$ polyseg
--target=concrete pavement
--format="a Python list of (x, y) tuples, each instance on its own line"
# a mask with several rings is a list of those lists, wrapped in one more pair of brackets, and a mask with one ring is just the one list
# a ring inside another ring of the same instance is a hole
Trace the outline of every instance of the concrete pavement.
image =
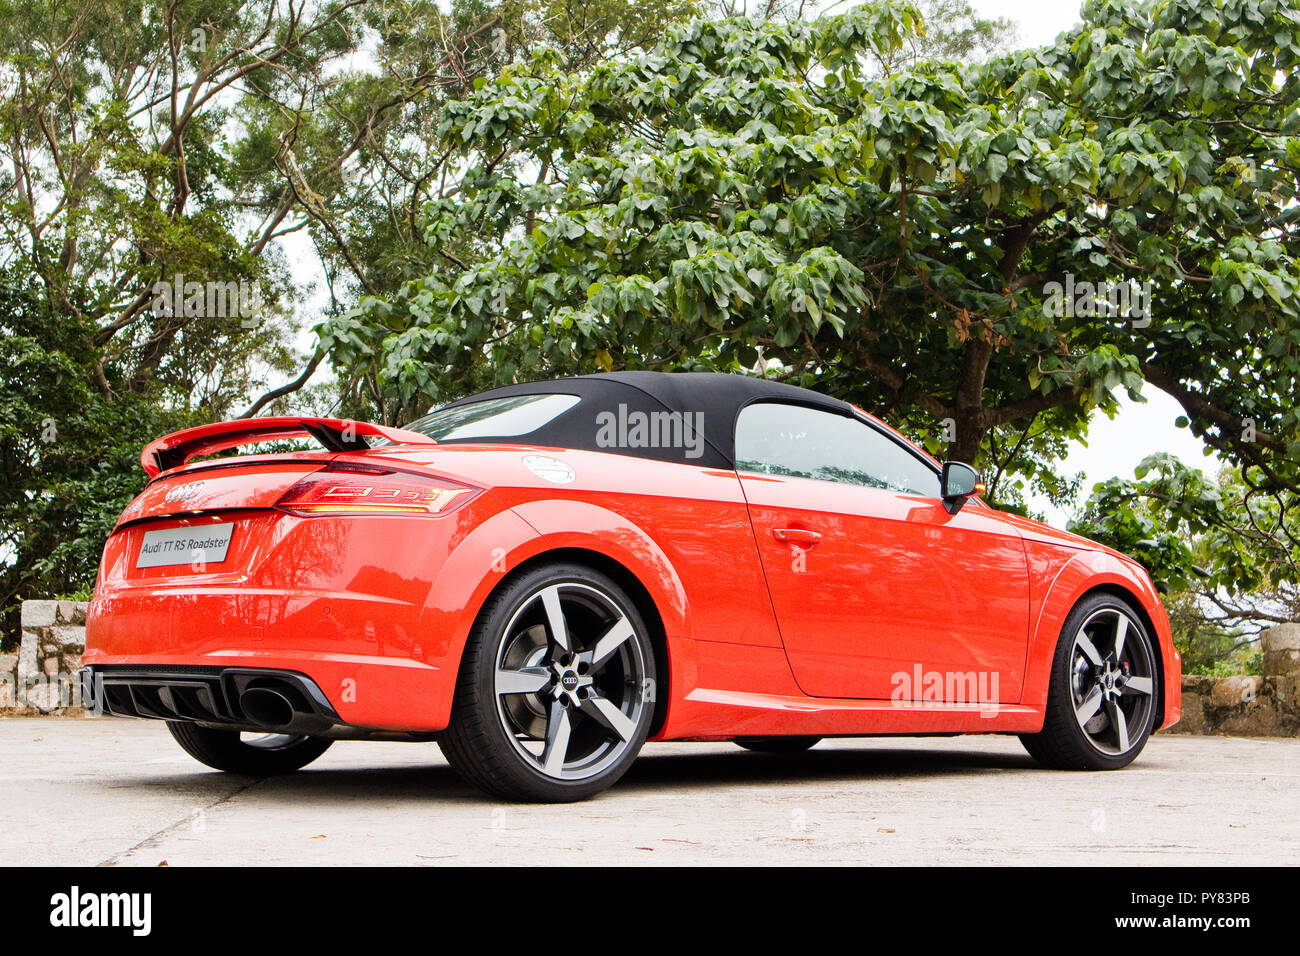
[(557, 806), (503, 804), (469, 789), (455, 776), (434, 744), (342, 742), (298, 775), (269, 779), (234, 778), (207, 769), (180, 751), (160, 723), (109, 719), (0, 718), (0, 863), (21, 865), (390, 864), (415, 865), (508, 864), (1074, 864), (1275, 865), (1300, 863), (1300, 740), (1158, 736), (1130, 769), (1115, 773), (1060, 773), (1036, 768), (1013, 737), (827, 740), (807, 754), (785, 757), (749, 753), (729, 744), (651, 744), (616, 788), (586, 803)]

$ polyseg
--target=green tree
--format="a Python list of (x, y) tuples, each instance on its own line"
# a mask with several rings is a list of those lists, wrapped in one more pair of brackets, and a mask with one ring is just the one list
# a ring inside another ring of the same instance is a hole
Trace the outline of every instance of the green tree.
[(1166, 602), (1188, 672), (1208, 672), (1228, 663), (1239, 663), (1261, 629), (1279, 622), (1300, 621), (1300, 512), (1294, 495), (1271, 488), (1265, 476), (1256, 469), (1225, 468), (1213, 479), (1166, 453), (1145, 458), (1132, 479), (1114, 478), (1097, 485), (1070, 528), (1138, 558), (1167, 589)]
[(0, 605), (6, 617), (5, 645), (17, 637), (17, 600), (23, 597), (85, 593), (91, 584), (103, 542), (121, 508), (140, 488), (139, 453), (145, 439), (188, 423), (184, 413), (167, 413), (142, 396), (124, 395), (112, 402), (104, 400), (91, 379), (97, 355), (88, 345), (93, 330), (85, 320), (55, 319), (45, 305), (41, 287), (0, 271), (0, 375), (0, 558), (2, 562)]
[[(1022, 483), (1048, 473), (1062, 437), (1082, 435), (1093, 411), (1114, 412), (1117, 388), (1137, 397), (1147, 381), (1181, 401), (1194, 432), (1230, 458), (1257, 469), (1272, 486), (1295, 490), (1300, 479), (1300, 363), (1296, 255), (1300, 24), (1295, 7), (1275, 0), (1165, 0), (1136, 4), (1094, 1), (1085, 4), (1083, 26), (1047, 47), (998, 55), (975, 65), (931, 59), (880, 77), (878, 51), (901, 51), (923, 31), (921, 14), (910, 4), (870, 3), (810, 23), (698, 22), (672, 30), (655, 49), (576, 72), (545, 50), (502, 71), (444, 114), (443, 141), (469, 169), (454, 198), (429, 203), (425, 235), (433, 249), (458, 248), (461, 260), (322, 326), (322, 339), (343, 364), (377, 361), (394, 417), (478, 383), (618, 367), (760, 369), (818, 387), (893, 416), (954, 457), (993, 465)], [(1085, 284), (1110, 294), (1117, 308), (1058, 292)]]
[[(91, 585), (106, 531), (142, 482), (137, 456), (144, 442), (177, 426), (236, 415), (254, 395), (297, 367), (294, 311), (302, 300), (277, 241), (309, 223), (308, 204), (324, 201), (318, 189), (307, 202), (286, 173), (296, 143), (266, 142), (243, 104), (283, 80), (308, 102), (344, 95), (334, 74), (369, 38), (356, 1), (306, 4), (116, 0), (93, 4), (0, 1), (0, 370), (3, 416), (0, 426), (0, 604), (8, 643), (16, 634), (16, 602), (21, 598), (83, 591)], [(339, 139), (297, 153), (312, 170), (347, 157), (353, 143)], [(177, 277), (200, 284), (197, 298), (170, 295)], [(413, 97), (413, 84), (391, 83), (390, 98)]]
[[(337, 407), (339, 387), (324, 382), (296, 398), (323, 362), (323, 351), (303, 356), (296, 347), (314, 294), (301, 279), (316, 264), (325, 275), (323, 315), (339, 314), (362, 293), (386, 293), (456, 253), (432, 250), (420, 238), (419, 211), (430, 196), (452, 196), (460, 169), (439, 159), (438, 126), (446, 100), (540, 43), (560, 45), (578, 62), (636, 47), (694, 9), (688, 0), (554, 2), (458, 0), (445, 9), (430, 0), (179, 0), (118, 0), (72, 5), (43, 0), (0, 0), (0, 355), (4, 419), (0, 432), (0, 604), (8, 641), (16, 634), (17, 599), (83, 591), (91, 584), (105, 532), (143, 478), (136, 461), (141, 444), (171, 428), (303, 403)], [(196, 301), (183, 289), (179, 308), (167, 288), (177, 278), (237, 290), (213, 310), (202, 287)], [(369, 369), (343, 369), (343, 401), (368, 412), (373, 404), (363, 390)]]
[[(255, 165), (269, 157), (261, 189), (264, 204), (275, 209), (286, 184), (302, 214), (324, 273), (329, 315), (337, 315), (363, 295), (391, 294), (411, 278), (463, 265), (474, 253), (467, 243), (452, 240), (434, 245), (425, 242), (423, 209), (432, 200), (456, 201), (463, 171), (458, 147), (441, 141), (439, 128), (447, 101), (471, 93), (474, 82), (542, 48), (563, 50), (569, 69), (585, 69), (605, 58), (623, 55), (658, 41), (670, 24), (682, 21), (698, 10), (695, 0), (565, 0), (507, 0), (499, 4), (459, 0), (445, 16), (434, 0), (376, 0), (360, 10), (360, 21), (373, 37), (378, 55), (335, 72), (328, 85), (305, 90), (297, 72), (271, 76), (267, 83), (252, 87), (238, 106), (242, 115), (256, 118), (257, 134), (245, 143), (240, 165)], [(334, 361), (340, 384), (318, 396), (351, 417), (394, 417), (390, 397), (378, 385), (378, 367), (373, 361)], [(259, 412), (303, 385), (325, 356), (318, 350), (302, 377), (254, 402), (248, 412)]]
[[(0, 3), (0, 291), (0, 357), (4, 412), (0, 438), (3, 486), (0, 496), (0, 598), (8, 639), (16, 634), (16, 599), (82, 590), (90, 585), (106, 529), (142, 481), (136, 462), (140, 445), (172, 424), (224, 414), (269, 376), (292, 367), (284, 269), (267, 248), (276, 226), (254, 230), (239, 191), (247, 173), (226, 161), (233, 139), (227, 94), (240, 81), (276, 68), (343, 13), (337, 9), (286, 30), (235, 3), (157, 4), (122, 1), (77, 5), (31, 1)], [(181, 274), (192, 280), (228, 283), (235, 292), (218, 309), (196, 308), (160, 308), (159, 284)], [(244, 304), (261, 300), (257, 314), (237, 314)]]

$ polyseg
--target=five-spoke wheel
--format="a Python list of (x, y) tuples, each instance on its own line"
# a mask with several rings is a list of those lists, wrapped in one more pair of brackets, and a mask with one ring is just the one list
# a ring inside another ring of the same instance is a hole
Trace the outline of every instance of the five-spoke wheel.
[(610, 786), (627, 769), (645, 740), (654, 706), (654, 658), (646, 627), (630, 598), (612, 579), (582, 566), (553, 565), (532, 570), (510, 583), (488, 602), (467, 647), (450, 725), (439, 741), (450, 762), (471, 782), (491, 792), (514, 799), (557, 801), (579, 799)]
[(1117, 608), (1105, 608), (1095, 612), (1076, 632), (1071, 660), (1071, 696), (1077, 722), (1099, 751), (1112, 755), (1126, 754), (1135, 743), (1129, 727), (1143, 728), (1149, 724), (1153, 701), (1154, 669), (1150, 649), (1143, 640), (1129, 641), (1129, 634), (1138, 627), (1130, 614)]
[(1032, 756), (1046, 765), (1068, 769), (1116, 769), (1130, 763), (1143, 748), (1155, 722), (1158, 672), (1150, 635), (1128, 604), (1103, 593), (1081, 601), (1067, 619), (1054, 661), (1045, 721), (1042, 733), (1021, 737)]

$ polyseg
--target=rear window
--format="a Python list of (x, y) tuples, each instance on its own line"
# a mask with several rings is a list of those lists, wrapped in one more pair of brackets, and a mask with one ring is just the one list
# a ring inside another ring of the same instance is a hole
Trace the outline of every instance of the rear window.
[(406, 430), (417, 432), (438, 441), (492, 438), (511, 438), (526, 435), (546, 425), (578, 403), (580, 397), (570, 394), (532, 394), (490, 399), (438, 410), (405, 426)]

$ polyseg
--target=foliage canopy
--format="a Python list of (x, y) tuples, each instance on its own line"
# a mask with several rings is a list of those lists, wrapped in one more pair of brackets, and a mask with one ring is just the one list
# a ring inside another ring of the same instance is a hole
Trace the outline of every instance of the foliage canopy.
[[(560, 54), (544, 50), (477, 83), (470, 97), (448, 106), (439, 130), (468, 169), (456, 195), (427, 205), (424, 234), (431, 246), (459, 251), (441, 267), (322, 326), (321, 338), (343, 364), (378, 360), (383, 387), (399, 409), (416, 409), (473, 385), (618, 367), (756, 369), (760, 364), (902, 420), (956, 457), (1032, 477), (1055, 440), (1084, 433), (1092, 410), (1114, 410), (1118, 388), (1136, 396), (1146, 381), (1174, 395), (1197, 435), (1281, 488), (1300, 482), (1300, 323), (1296, 259), (1300, 146), (1300, 14), (1279, 0), (1089, 0), (1082, 25), (1048, 47), (999, 55), (977, 65), (928, 59), (891, 71), (876, 68), (926, 28), (910, 4), (875, 2), (811, 22), (694, 21), (643, 53), (572, 72)], [(1060, 288), (1075, 290), (1133, 289), (1127, 318), (1078, 295), (1054, 315)]]

